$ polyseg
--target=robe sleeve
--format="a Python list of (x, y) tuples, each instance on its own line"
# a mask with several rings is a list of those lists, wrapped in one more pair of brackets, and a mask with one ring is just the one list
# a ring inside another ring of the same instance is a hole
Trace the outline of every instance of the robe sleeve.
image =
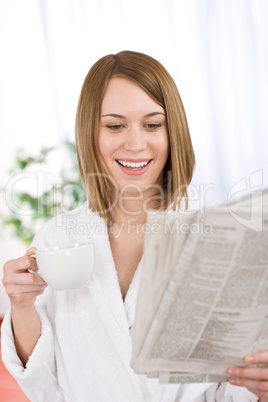
[(38, 306), (35, 306), (41, 321), (41, 334), (35, 347), (27, 363), (25, 369), (17, 353), (15, 346), (11, 322), (11, 317), (10, 308), (6, 314), (1, 329), (1, 338), (2, 360), (7, 369), (16, 380), (23, 391), (31, 401), (44, 401), (52, 400), (56, 402), (64, 401), (63, 395), (57, 380), (57, 371), (55, 361), (53, 331), (50, 323), (43, 309)]
[[(38, 296), (35, 303), (35, 307), (41, 322), (41, 334), (33, 351), (29, 358), (25, 368), (17, 354), (13, 334), (11, 319), (11, 309), (9, 308), (6, 314), (1, 327), (1, 352), (3, 362), (7, 369), (17, 382), (25, 394), (31, 401), (37, 402), (45, 402), (49, 401), (60, 402), (64, 401), (63, 393), (59, 385), (57, 378), (57, 371), (55, 355), (53, 329), (49, 319), (46, 313), (46, 300), (47, 288), (42, 295)], [(48, 234), (53, 235), (50, 231), (51, 226), (51, 222), (47, 222), (36, 235), (31, 245), (41, 249), (47, 246)]]

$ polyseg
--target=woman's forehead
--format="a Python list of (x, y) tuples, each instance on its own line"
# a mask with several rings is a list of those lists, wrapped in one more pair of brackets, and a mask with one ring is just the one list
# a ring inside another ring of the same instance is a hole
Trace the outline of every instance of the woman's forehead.
[(164, 109), (149, 96), (140, 86), (136, 84), (132, 81), (125, 78), (118, 77), (114, 77), (110, 79), (108, 84), (103, 98), (101, 110), (101, 115), (112, 113), (116, 114), (125, 115), (131, 112), (140, 110), (146, 113), (154, 112), (158, 111), (164, 113)]

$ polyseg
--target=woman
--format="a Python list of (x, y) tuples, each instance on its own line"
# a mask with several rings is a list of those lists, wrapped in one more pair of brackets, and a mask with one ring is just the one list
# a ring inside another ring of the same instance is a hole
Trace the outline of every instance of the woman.
[[(90, 70), (83, 85), (78, 107), (76, 123), (76, 141), (79, 167), (88, 202), (71, 215), (65, 214), (51, 220), (39, 231), (26, 255), (5, 264), (3, 282), (10, 299), (11, 307), (5, 318), (2, 329), (3, 361), (31, 401), (176, 401), (212, 401), (216, 400), (257, 401), (259, 396), (268, 396), (259, 390), (268, 386), (268, 376), (265, 368), (236, 369), (233, 379), (239, 385), (248, 387), (253, 393), (242, 387), (235, 387), (229, 384), (159, 385), (157, 380), (134, 374), (129, 365), (131, 350), (131, 334), (140, 273), (144, 239), (144, 227), (147, 209), (178, 208), (190, 182), (194, 165), (194, 155), (184, 110), (176, 87), (171, 77), (159, 62), (141, 53), (126, 51), (103, 57)], [(77, 290), (60, 292), (49, 289), (41, 278), (28, 272), (28, 269), (37, 270), (35, 260), (29, 257), (38, 248), (84, 243), (86, 241), (93, 242), (96, 250), (96, 262), (93, 276), (88, 286)], [(258, 355), (261, 361), (268, 362), (267, 352)]]

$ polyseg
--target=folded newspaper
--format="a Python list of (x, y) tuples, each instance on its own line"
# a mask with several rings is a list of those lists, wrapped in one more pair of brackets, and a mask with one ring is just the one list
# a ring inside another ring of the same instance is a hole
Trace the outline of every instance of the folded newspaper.
[(135, 322), (132, 331), (133, 344), (131, 365), (135, 372), (158, 378), (160, 383), (211, 382), (223, 382), (228, 378), (226, 371), (228, 367), (236, 365), (245, 366), (243, 357), (250, 352), (268, 349), (268, 188), (250, 194), (225, 206), (210, 209), (205, 212), (178, 213), (160, 212), (148, 215), (147, 223), (150, 230), (146, 231), (141, 281), (136, 308)]

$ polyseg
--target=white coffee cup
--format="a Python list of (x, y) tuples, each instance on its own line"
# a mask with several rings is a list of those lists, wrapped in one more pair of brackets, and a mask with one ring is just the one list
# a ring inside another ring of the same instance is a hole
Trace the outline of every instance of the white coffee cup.
[(86, 244), (75, 244), (74, 246), (66, 248), (57, 247), (47, 248), (42, 250), (38, 250), (31, 257), (37, 258), (36, 260), (39, 272), (37, 272), (30, 270), (29, 271), (42, 277), (47, 284), (57, 290), (61, 290), (76, 289), (87, 285), (89, 282), (93, 272), (95, 256), (94, 253), (94, 246), (91, 242)]

